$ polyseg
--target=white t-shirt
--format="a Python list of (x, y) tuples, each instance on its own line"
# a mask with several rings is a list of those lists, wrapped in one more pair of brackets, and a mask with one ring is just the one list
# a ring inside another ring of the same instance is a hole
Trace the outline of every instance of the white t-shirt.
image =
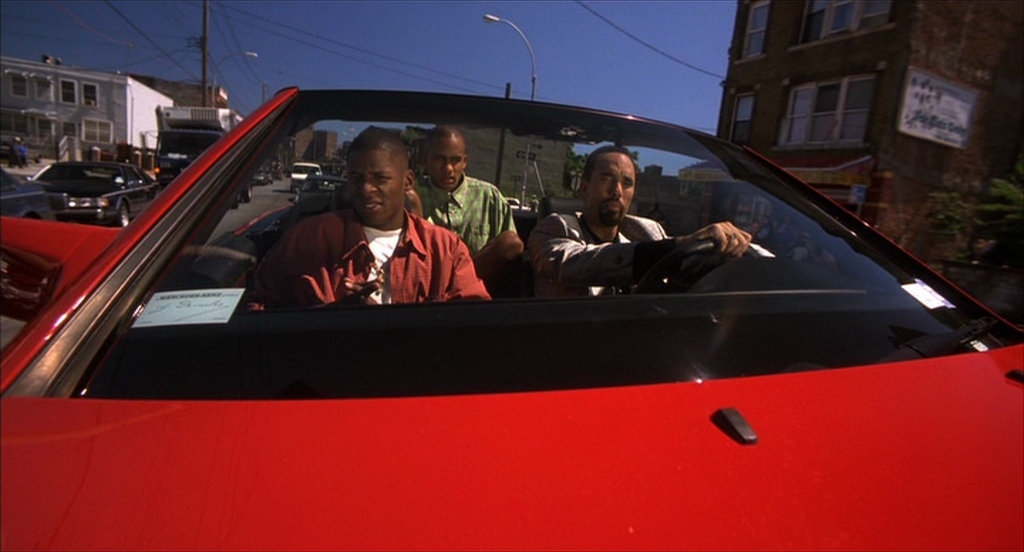
[(380, 230), (364, 226), (364, 232), (370, 249), (374, 256), (375, 263), (370, 272), (369, 280), (382, 279), (382, 286), (369, 297), (369, 303), (390, 304), (392, 299), (391, 292), (390, 280), (386, 275), (386, 269), (401, 237), (402, 229), (390, 230)]

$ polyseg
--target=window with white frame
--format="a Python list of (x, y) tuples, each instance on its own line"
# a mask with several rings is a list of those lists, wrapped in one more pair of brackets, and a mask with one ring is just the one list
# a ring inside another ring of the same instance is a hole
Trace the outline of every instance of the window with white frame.
[(10, 73), (10, 77), (11, 95), (18, 97), (27, 97), (28, 91), (28, 79), (23, 75), (14, 73)]
[(747, 29), (743, 54), (742, 58), (747, 58), (758, 55), (763, 53), (768, 16), (769, 6), (769, 2), (766, 0), (751, 4), (748, 14)]
[(745, 94), (737, 96), (734, 104), (733, 123), (731, 131), (730, 138), (733, 142), (740, 144), (748, 144), (750, 139), (752, 117), (754, 102), (754, 94)]
[(881, 26), (888, 23), (893, 0), (811, 0), (807, 2), (801, 42), (806, 43), (838, 35), (842, 33)]
[(98, 89), (96, 84), (82, 83), (82, 93), (83, 105), (90, 106), (98, 106)]
[(91, 142), (111, 143), (113, 141), (112, 130), (112, 123), (107, 121), (84, 119), (82, 125), (83, 140)]
[(802, 85), (792, 89), (788, 108), (781, 126), (779, 145), (840, 143), (859, 144), (865, 141), (874, 88), (874, 77), (869, 76), (847, 78), (837, 81)]
[(4, 111), (0, 111), (0, 131), (7, 133), (13, 133), (21, 135), (25, 135), (28, 131), (28, 121), (26, 116), (21, 114)]
[(74, 81), (60, 80), (60, 86), (61, 102), (66, 103), (77, 103), (77, 95), (76, 84)]
[(39, 101), (53, 101), (51, 80), (45, 78), (35, 78), (35, 99)]

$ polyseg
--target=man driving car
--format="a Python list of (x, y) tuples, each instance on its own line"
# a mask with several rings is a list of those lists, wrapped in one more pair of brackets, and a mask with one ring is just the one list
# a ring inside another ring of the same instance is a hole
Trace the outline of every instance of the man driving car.
[(750, 245), (751, 235), (728, 222), (713, 223), (687, 236), (669, 237), (661, 225), (653, 220), (628, 214), (636, 189), (637, 168), (629, 150), (619, 146), (604, 146), (593, 151), (586, 161), (581, 179), (580, 192), (584, 202), (583, 211), (570, 214), (552, 214), (539, 222), (528, 239), (528, 253), (535, 277), (535, 296), (552, 296), (595, 295), (628, 292), (658, 260), (680, 248), (690, 246), (701, 240), (710, 240), (715, 243), (715, 253), (727, 257), (739, 257)]

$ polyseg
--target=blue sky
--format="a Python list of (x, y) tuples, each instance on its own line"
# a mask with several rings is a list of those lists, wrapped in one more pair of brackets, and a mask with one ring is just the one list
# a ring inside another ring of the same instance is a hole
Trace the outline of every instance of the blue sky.
[[(715, 133), (736, 7), (736, 0), (702, 0), (613, 2), (585, 0), (536, 2), (345, 1), (341, 2), (211, 1), (210, 34), (211, 63), (219, 66), (217, 82), (228, 87), (233, 107), (246, 114), (261, 103), (265, 82), (268, 95), (285, 86), (308, 88), (379, 88), (501, 96), (507, 81), (513, 83), (513, 97), (529, 99), (531, 67), (527, 46), (511, 26), (501, 23), (484, 24), (483, 15), (488, 12), (517, 24), (535, 51), (538, 100), (587, 106), (654, 118)], [(201, 54), (194, 45), (202, 33), (202, 1), (34, 1), (4, 0), (0, 5), (3, 56), (37, 60), (45, 53), (61, 58), (64, 64), (99, 70), (129, 72), (198, 83), (201, 77)], [(257, 52), (255, 60), (239, 54), (246, 51)]]

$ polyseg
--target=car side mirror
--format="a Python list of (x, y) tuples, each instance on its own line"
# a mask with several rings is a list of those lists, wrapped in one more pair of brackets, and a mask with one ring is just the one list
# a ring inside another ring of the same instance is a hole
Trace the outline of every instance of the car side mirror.
[(121, 176), (114, 176), (113, 181), (116, 185), (124, 187), (125, 183), (125, 179)]

